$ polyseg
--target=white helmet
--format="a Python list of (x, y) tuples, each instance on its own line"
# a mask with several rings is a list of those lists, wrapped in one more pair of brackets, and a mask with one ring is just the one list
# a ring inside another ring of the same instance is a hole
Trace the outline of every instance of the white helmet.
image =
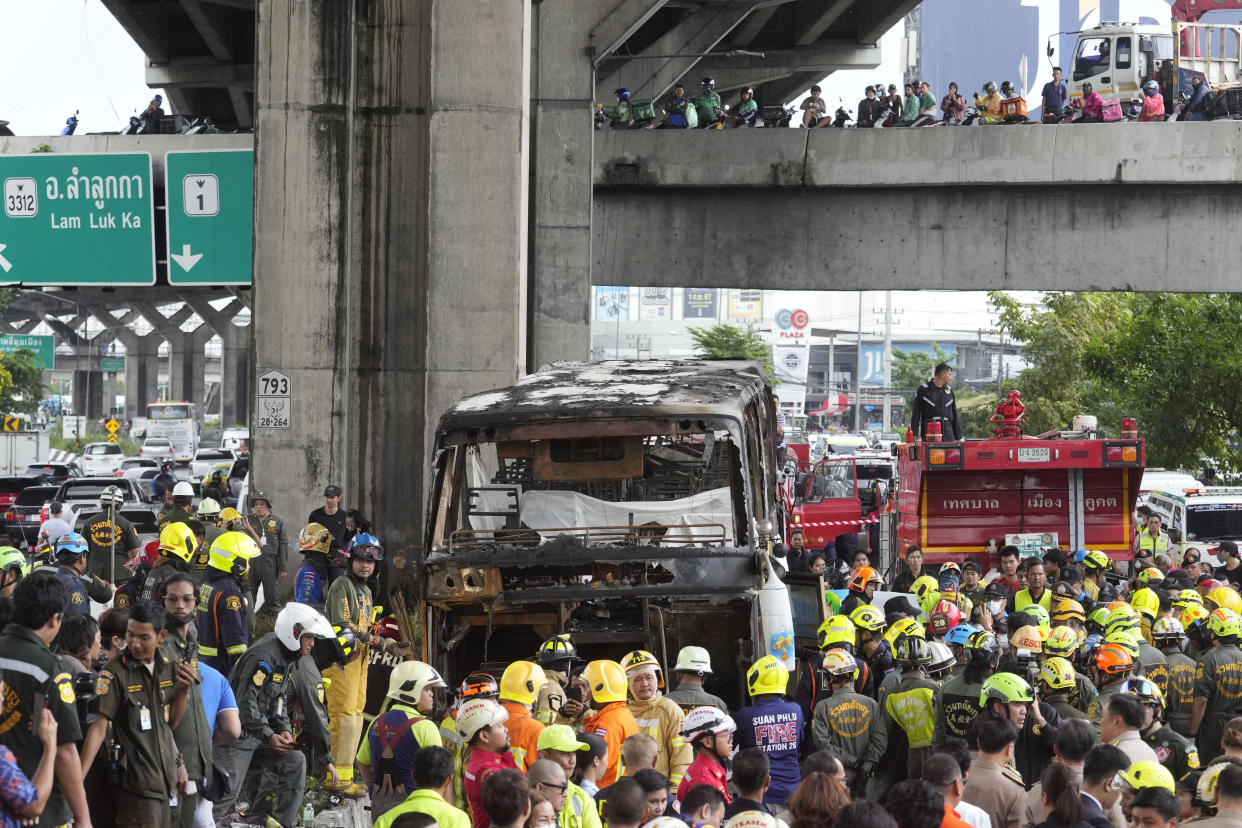
[(681, 733), (687, 742), (693, 743), (696, 738), (702, 735), (724, 733), (732, 733), (736, 731), (736, 725), (733, 719), (717, 707), (711, 706), (697, 707), (686, 715), (681, 728)]
[(947, 644), (939, 641), (931, 641), (926, 644), (931, 660), (926, 666), (931, 677), (936, 678), (948, 673), (956, 664), (956, 658)]
[(301, 636), (310, 634), (316, 638), (327, 639), (336, 637), (332, 627), (325, 616), (308, 605), (289, 601), (278, 614), (275, 624), (275, 632), (282, 645), (293, 652), (301, 649)]
[(705, 648), (694, 646), (687, 646), (680, 649), (674, 671), (693, 672), (702, 675), (712, 675), (710, 656)]
[(428, 664), (417, 661), (404, 661), (395, 667), (390, 676), (387, 696), (396, 701), (416, 707), (425, 688), (432, 687), (446, 687), (446, 684), (438, 672)]
[(193, 498), (194, 494), (192, 485), (188, 482), (184, 481), (179, 481), (174, 487), (172, 492), (174, 497), (186, 497)]
[(725, 822), (724, 828), (780, 828), (786, 824), (774, 816), (764, 812), (753, 810), (748, 810), (737, 813)]
[(508, 717), (507, 711), (497, 703), (485, 698), (477, 697), (471, 699), (459, 709), (456, 719), (456, 725), (458, 732), (464, 741), (468, 742), (481, 731), (489, 727), (505, 722)]

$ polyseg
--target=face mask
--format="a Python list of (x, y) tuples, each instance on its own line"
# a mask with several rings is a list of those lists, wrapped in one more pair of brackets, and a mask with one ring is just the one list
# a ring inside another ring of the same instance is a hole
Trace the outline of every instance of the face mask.
[(996, 601), (989, 601), (985, 602), (985, 607), (990, 614), (994, 616), (999, 614), (1003, 608), (1003, 602), (998, 600)]

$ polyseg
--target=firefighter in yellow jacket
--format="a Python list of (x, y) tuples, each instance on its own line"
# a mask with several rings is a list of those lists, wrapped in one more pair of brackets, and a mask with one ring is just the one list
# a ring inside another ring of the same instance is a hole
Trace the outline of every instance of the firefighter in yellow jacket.
[(680, 733), (685, 715), (679, 705), (662, 695), (660, 690), (664, 685), (662, 671), (655, 657), (647, 651), (635, 650), (624, 657), (620, 663), (626, 673), (630, 695), (627, 706), (637, 722), (640, 731), (651, 736), (657, 744), (656, 770), (668, 777), (670, 789), (675, 789), (680, 783), (693, 757), (693, 752)]
[[(343, 666), (334, 666), (325, 671), (326, 698), (334, 756), (355, 757), (363, 731), (363, 713), (367, 692), (367, 668), (369, 664), (369, 646), (386, 646), (391, 642), (372, 633), (373, 602), (368, 580), (383, 557), (383, 549), (378, 539), (369, 533), (360, 533), (354, 537), (345, 553), (348, 559), (346, 574), (332, 582), (326, 601), (326, 615), (333, 626), (351, 630), (360, 644), (358, 657)], [(337, 766), (339, 785), (329, 786), (332, 791), (352, 797), (365, 795), (365, 788), (353, 782), (354, 762), (346, 761)]]

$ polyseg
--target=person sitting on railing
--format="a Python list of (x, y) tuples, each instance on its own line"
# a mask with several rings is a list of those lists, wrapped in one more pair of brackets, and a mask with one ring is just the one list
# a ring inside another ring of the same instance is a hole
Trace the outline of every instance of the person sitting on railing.
[(1164, 97), (1159, 93), (1159, 84), (1154, 80), (1150, 80), (1143, 84), (1143, 94), (1142, 108), (1138, 121), (1143, 122), (1163, 121), (1165, 117)]
[(1072, 102), (1071, 107), (1083, 111), (1079, 122), (1096, 123), (1103, 122), (1103, 101), (1099, 93), (1095, 92), (1090, 82), (1084, 82), (1082, 86), (1082, 97)]

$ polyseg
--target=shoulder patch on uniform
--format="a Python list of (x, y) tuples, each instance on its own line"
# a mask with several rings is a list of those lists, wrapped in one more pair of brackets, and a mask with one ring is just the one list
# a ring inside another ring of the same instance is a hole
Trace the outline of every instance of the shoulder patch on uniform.
[(239, 596), (228, 596), (225, 601), (225, 608), (232, 611), (240, 611), (241, 603)]
[(274, 683), (282, 683), (285, 677), (283, 673), (273, 673), (272, 679)]
[(98, 674), (96, 684), (96, 694), (100, 696), (108, 695), (112, 678), (112, 674), (108, 671), (104, 670)]
[(53, 679), (53, 683), (57, 686), (59, 695), (62, 701), (67, 704), (76, 704), (76, 697), (73, 689), (72, 678), (68, 672), (64, 672), (56, 675)]
[(1197, 748), (1193, 743), (1186, 746), (1186, 756), (1188, 769), (1200, 769), (1200, 762)]
[[(325, 689), (323, 683), (319, 683), (317, 686), (317, 694), (318, 700), (321, 704), (325, 703)], [(1197, 762), (1195, 766), (1197, 768)]]
[(128, 607), (130, 604), (130, 598), (128, 594), (119, 592), (115, 595), (114, 602), (114, 607), (121, 608)]
[(1002, 774), (1011, 781), (1020, 786), (1025, 790), (1025, 783), (1020, 773), (1017, 770), (1005, 764), (1002, 768)]
[(72, 593), (71, 602), (75, 604), (84, 604), (84, 598), (81, 592), (76, 591)]
[(607, 737), (607, 732), (606, 728), (596, 728), (594, 731), (595, 735), (602, 737)]
[(257, 687), (262, 687), (267, 679), (267, 673), (257, 669), (252, 678), (253, 683)]

